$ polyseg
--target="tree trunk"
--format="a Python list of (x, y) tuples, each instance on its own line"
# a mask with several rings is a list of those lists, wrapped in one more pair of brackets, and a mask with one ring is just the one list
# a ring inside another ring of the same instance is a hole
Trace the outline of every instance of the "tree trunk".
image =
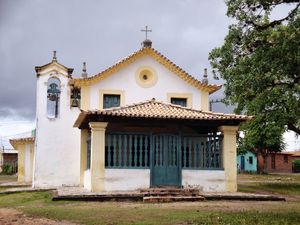
[(263, 160), (263, 173), (267, 173), (267, 155), (266, 154), (262, 154)]

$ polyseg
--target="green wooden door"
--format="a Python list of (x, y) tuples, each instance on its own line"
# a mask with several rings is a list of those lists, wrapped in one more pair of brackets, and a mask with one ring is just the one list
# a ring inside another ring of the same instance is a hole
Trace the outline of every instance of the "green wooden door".
[(179, 137), (176, 135), (171, 135), (162, 134), (158, 135), (153, 135), (152, 146), (151, 151), (152, 155), (151, 166), (151, 187), (170, 186), (181, 186), (181, 171), (179, 153)]

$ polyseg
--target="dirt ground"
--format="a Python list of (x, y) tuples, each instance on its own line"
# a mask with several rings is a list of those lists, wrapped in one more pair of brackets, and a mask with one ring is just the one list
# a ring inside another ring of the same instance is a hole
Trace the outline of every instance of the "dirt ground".
[(37, 218), (28, 216), (14, 209), (2, 208), (0, 208), (0, 224), (3, 225), (74, 225), (76, 224), (66, 221), (57, 221), (51, 220), (44, 218)]

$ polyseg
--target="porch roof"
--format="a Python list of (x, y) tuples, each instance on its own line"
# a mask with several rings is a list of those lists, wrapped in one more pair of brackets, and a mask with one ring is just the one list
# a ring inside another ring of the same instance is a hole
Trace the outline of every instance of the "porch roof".
[(18, 149), (18, 145), (20, 145), (28, 143), (33, 143), (35, 141), (35, 137), (22, 137), (24, 138), (19, 138), (11, 139), (9, 140), (11, 145), (13, 146), (16, 151)]
[(251, 116), (231, 114), (217, 113), (206, 111), (197, 110), (168, 103), (164, 103), (153, 99), (147, 101), (122, 107), (117, 107), (100, 110), (96, 110), (82, 111), (75, 122), (74, 127), (82, 127), (83, 124), (91, 121), (95, 121), (95, 116), (97, 119), (97, 121), (105, 121), (105, 118), (135, 118), (146, 119), (181, 120), (204, 121), (219, 121), (224, 120), (229, 121), (242, 122), (248, 120), (252, 118)]

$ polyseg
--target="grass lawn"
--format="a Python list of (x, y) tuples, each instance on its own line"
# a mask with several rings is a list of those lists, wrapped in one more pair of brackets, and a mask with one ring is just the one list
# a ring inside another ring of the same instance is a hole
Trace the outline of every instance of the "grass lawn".
[[(47, 192), (35, 192), (33, 193), (21, 193), (5, 195), (0, 195), (0, 207), (15, 208), (24, 212), (28, 215), (47, 218), (57, 220), (66, 220), (82, 224), (202, 224), (229, 224), (234, 225), (253, 224), (257, 225), (264, 224), (268, 225), (271, 224), (300, 224), (300, 198), (296, 198), (285, 202), (225, 201), (210, 201), (187, 203), (173, 203), (155, 204), (107, 202), (77, 202), (67, 201), (51, 202), (51, 193)], [(252, 175), (239, 175), (239, 189), (247, 189), (247, 191), (252, 191), (273, 192), (287, 194), (290, 196), (300, 197), (299, 188), (300, 180), (298, 176), (288, 178), (286, 175), (281, 178), (280, 176)], [(286, 183), (287, 181), (295, 186), (291, 186)]]
[(262, 193), (277, 194), (297, 197), (300, 198), (300, 174), (280, 174), (260, 175), (240, 174), (238, 177), (238, 191), (245, 192), (258, 193)]

